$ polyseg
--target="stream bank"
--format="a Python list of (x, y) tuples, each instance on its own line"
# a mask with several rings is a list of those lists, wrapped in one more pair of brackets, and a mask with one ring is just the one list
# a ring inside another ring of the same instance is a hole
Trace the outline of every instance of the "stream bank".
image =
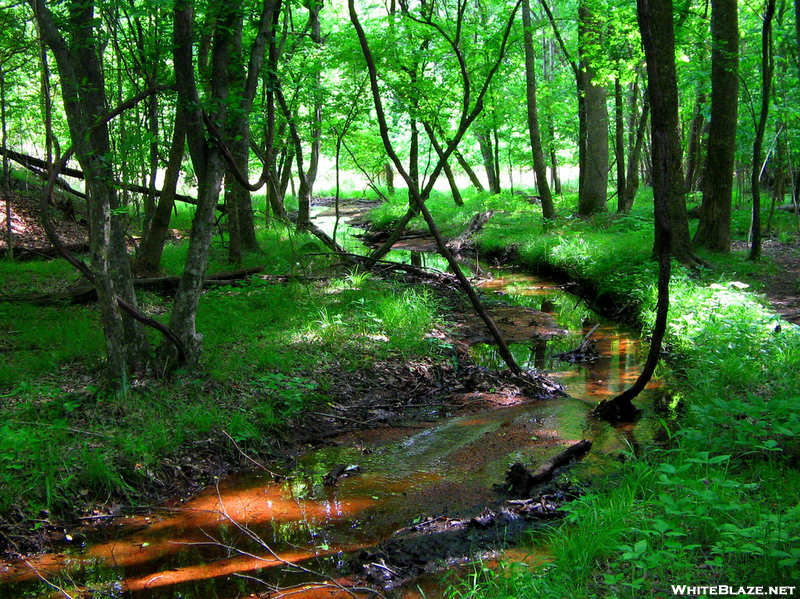
[[(270, 471), (219, 481), (187, 502), (175, 503), (141, 516), (114, 520), (106, 526), (106, 542), (88, 542), (77, 553), (48, 556), (6, 568), (7, 589), (25, 589), (34, 575), (30, 565), (57, 580), (103, 580), (103, 592), (124, 592), (126, 596), (166, 597), (207, 595), (232, 596), (249, 587), (244, 579), (257, 578), (276, 588), (302, 583), (321, 584), (331, 578), (349, 586), (371, 585), (390, 590), (427, 572), (495, 554), (524, 532), (550, 523), (559, 505), (581, 494), (594, 476), (607, 474), (627, 452), (652, 444), (661, 426), (651, 417), (634, 426), (612, 427), (589, 417), (594, 393), (613, 393), (634, 375), (641, 356), (638, 340), (604, 320), (598, 334), (598, 360), (585, 364), (560, 363), (556, 377), (578, 399), (563, 397), (534, 400), (494, 367), (491, 347), (468, 349), (466, 342), (447, 337), (439, 341), (452, 343), (450, 363), (373, 364), (374, 379), (362, 372), (342, 374), (338, 383), (355, 400), (352, 412), (335, 403), (319, 414), (303, 416), (303, 427), (320, 423), (313, 450), (293, 451), (288, 462), (266, 464)], [(576, 343), (593, 324), (585, 307), (551, 284), (506, 273), (516, 291), (525, 286), (531, 304), (503, 316), (511, 328), (522, 314), (546, 324), (541, 335), (517, 338), (513, 351), (526, 352), (539, 367), (557, 364), (553, 354)], [(564, 447), (585, 438), (592, 438), (595, 448), (572, 471), (534, 491), (535, 502), (515, 508), (506, 492), (495, 490), (511, 461), (536, 466)], [(508, 308), (510, 287), (500, 288), (497, 275), (486, 283), (498, 298), (492, 308)], [(324, 484), (338, 466), (354, 466), (352, 475)], [(461, 333), (472, 330), (464, 318), (456, 317)], [(370, 381), (380, 381), (382, 390), (368, 389)], [(475, 330), (461, 338), (481, 339)], [(98, 583), (84, 582), (84, 589)]]

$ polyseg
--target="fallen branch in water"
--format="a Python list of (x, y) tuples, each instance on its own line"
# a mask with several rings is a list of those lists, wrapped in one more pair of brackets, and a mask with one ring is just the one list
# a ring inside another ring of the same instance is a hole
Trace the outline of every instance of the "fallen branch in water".
[(566, 448), (544, 462), (532, 473), (521, 463), (514, 463), (506, 473), (506, 481), (510, 489), (519, 494), (529, 494), (534, 487), (551, 479), (558, 468), (566, 464), (571, 460), (589, 451), (592, 445), (591, 440), (582, 440)]

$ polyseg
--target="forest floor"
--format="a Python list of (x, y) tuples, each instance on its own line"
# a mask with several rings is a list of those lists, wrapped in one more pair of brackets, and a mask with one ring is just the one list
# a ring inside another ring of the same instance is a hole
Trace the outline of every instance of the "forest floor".
[[(764, 271), (753, 272), (752, 278), (762, 287), (762, 292), (768, 299), (774, 311), (787, 321), (800, 325), (800, 243), (784, 243), (777, 239), (770, 238), (763, 241), (763, 257), (772, 262), (776, 267), (775, 271), (768, 274)], [(733, 242), (733, 250), (747, 251), (748, 246), (746, 242)]]
[[(484, 327), (458, 292), (456, 280), (445, 274), (427, 277), (402, 272), (388, 284), (423, 285), (440, 298), (444, 318), (454, 325), (446, 330), (433, 330), (433, 345), (451, 348), (443, 353), (408, 357), (401, 354), (375, 359), (357, 369), (319, 366), (309, 376), (328, 381), (325, 406), (307, 408), (282, 423), (267, 446), (253, 452), (251, 443), (246, 456), (225, 432), (210, 433), (170, 450), (136, 487), (138, 505), (186, 498), (220, 477), (252, 468), (254, 459), (274, 458), (290, 463), (304, 450), (351, 431), (369, 429), (387, 430), (410, 421), (501, 406), (557, 391), (558, 387), (544, 377), (524, 379), (473, 365), (467, 354), (468, 342), (485, 338)], [(107, 528), (108, 517), (124, 512), (125, 497), (112, 493), (111, 498), (99, 503), (90, 495), (77, 497), (58, 517), (42, 511), (35, 520), (21, 508), (0, 515), (0, 555), (10, 556), (52, 549), (70, 538), (84, 539), (119, 533), (115, 525)], [(14, 191), (11, 204), (15, 254), (26, 260), (48, 258), (53, 250), (41, 226), (39, 201), (32, 193)], [(96, 373), (86, 364), (72, 363), (45, 377), (49, 385), (68, 395), (84, 397), (85, 389), (97, 384)], [(191, 380), (184, 392), (198, 392), (209, 396), (230, 397), (218, 408), (235, 412), (237, 397), (253, 393), (246, 381)], [(518, 314), (511, 307), (497, 305), (501, 328), (508, 337), (521, 342), (541, 333), (537, 327), (526, 326), (532, 321), (529, 308), (520, 308)], [(69, 211), (57, 210), (55, 217), (62, 240), (76, 248), (87, 242), (86, 228)], [(117, 407), (104, 416), (72, 409), (68, 415), (71, 431), (97, 431), (97, 417), (115, 419), (130, 409)], [(302, 385), (301, 377), (289, 376), (275, 383), (288, 393), (295, 393), (294, 384)], [(7, 282), (0, 282), (0, 296), (16, 295), (20, 291)], [(38, 291), (50, 291), (51, 280), (37, 283)], [(159, 386), (158, 381), (140, 381), (142, 388)]]
[[(473, 366), (465, 355), (466, 339), (479, 331), (480, 325), (467, 323), (456, 336), (450, 331), (437, 331), (439, 343), (452, 347), (448, 356), (436, 358), (375, 360), (365, 367), (346, 373), (335, 366), (326, 378), (334, 383), (325, 391), (332, 399), (334, 409), (321, 408), (302, 417), (302, 435), (284, 435), (274, 446), (290, 460), (302, 446), (321, 442), (330, 437), (347, 431), (378, 426), (390, 428), (434, 407), (451, 411), (470, 410), (499, 405), (529, 391), (518, 381)], [(221, 433), (200, 439), (171, 454), (154, 473), (148, 495), (154, 501), (168, 496), (179, 497), (195, 492), (214, 478), (247, 468), (251, 463)], [(800, 274), (800, 246), (768, 238), (764, 243), (764, 257), (774, 265), (769, 272), (762, 268), (752, 269), (745, 280), (754, 284), (769, 301), (776, 313), (793, 322), (800, 320), (800, 292), (797, 287)], [(18, 549), (25, 551), (40, 549), (64, 536), (64, 530), (43, 519), (34, 535), (30, 535), (29, 522), (14, 514), (4, 520), (0, 535), (15, 540)], [(15, 226), (21, 235), (16, 245), (38, 254), (47, 252), (48, 246), (38, 227), (38, 202), (21, 192), (11, 206), (16, 217)], [(464, 320), (470, 309), (453, 291), (453, 283), (445, 277), (435, 283), (437, 296), (445, 298), (444, 307), (453, 321)], [(56, 377), (73, 376), (75, 388), (93, 382), (92, 374), (79, 364), (56, 373)], [(85, 503), (79, 509), (103, 519), (106, 514), (118, 513), (118, 502), (102, 506)], [(205, 381), (201, 391), (224, 396), (227, 392), (248, 393), (244, 386), (234, 384), (231, 389), (220, 390), (221, 383)], [(80, 224), (71, 220), (63, 234), (77, 244), (85, 241)], [(405, 274), (403, 282), (418, 286), (421, 281)], [(0, 283), (0, 295), (15, 292)], [(734, 250), (745, 250), (744, 244), (737, 241)], [(60, 220), (70, 221), (68, 210)], [(86, 422), (86, 429), (95, 424)]]

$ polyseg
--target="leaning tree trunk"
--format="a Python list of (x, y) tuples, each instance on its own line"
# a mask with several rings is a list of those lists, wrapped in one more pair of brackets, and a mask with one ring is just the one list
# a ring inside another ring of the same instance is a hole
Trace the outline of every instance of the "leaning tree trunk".
[(631, 402), (645, 387), (651, 378), (660, 357), (663, 338), (666, 330), (669, 305), (670, 260), (672, 233), (672, 225), (668, 211), (669, 204), (682, 194), (682, 172), (679, 127), (677, 81), (674, 57), (674, 38), (672, 0), (637, 0), (639, 24), (647, 62), (649, 100), (651, 107), (651, 129), (653, 152), (654, 200), (657, 256), (659, 267), (657, 312), (647, 359), (642, 372), (631, 387), (611, 400), (603, 400), (593, 412), (601, 418), (613, 420), (630, 420), (640, 412)]
[[(510, 370), (517, 376), (523, 374), (491, 316), (487, 313), (475, 291), (452, 254), (447, 248), (425, 204), (425, 200), (443, 166), (444, 162), (463, 136), (469, 126), (479, 114), (483, 96), (499, 64), (499, 60), (492, 68), (475, 106), (469, 107), (469, 98), (465, 98), (462, 116), (457, 135), (442, 156), (434, 169), (426, 187), (422, 192), (406, 170), (396, 153), (390, 138), (381, 96), (376, 66), (365, 34), (358, 19), (353, 0), (348, 0), (348, 7), (351, 21), (356, 31), (369, 74), (371, 90), (382, 142), (387, 153), (401, 177), (405, 180), (409, 188), (409, 194), (420, 211), (437, 243), (438, 248), (455, 274), (477, 313), (485, 323), (493, 338), (498, 345), (499, 352)], [(499, 58), (503, 56), (515, 13), (515, 9), (505, 30)], [(467, 77), (463, 57), (459, 56), (463, 77)], [(413, 211), (409, 210), (404, 218), (408, 218)]]

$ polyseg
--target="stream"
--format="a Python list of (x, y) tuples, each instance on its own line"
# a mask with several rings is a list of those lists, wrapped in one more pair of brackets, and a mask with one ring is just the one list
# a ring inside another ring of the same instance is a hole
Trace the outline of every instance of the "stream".
[[(83, 544), (76, 540), (74, 549), (0, 566), (0, 595), (6, 598), (38, 596), (89, 596), (78, 592), (60, 593), (58, 586), (74, 588), (72, 581), (93, 596), (177, 598), (215, 597), (232, 598), (300, 585), (291, 596), (304, 598), (354, 596), (331, 585), (331, 580), (346, 582), (354, 556), (369, 555), (376, 576), (386, 567), (377, 548), (400, 529), (433, 526), (437, 520), (478, 517), (484, 507), (503, 502), (493, 486), (503, 481), (509, 464), (520, 461), (533, 468), (568, 445), (587, 438), (594, 442), (591, 451), (562, 475), (562, 480), (591, 484), (592, 478), (613, 472), (622, 453), (652, 445), (664, 429), (653, 408), (665, 395), (658, 380), (651, 383), (637, 403), (645, 412), (637, 423), (613, 426), (589, 417), (594, 404), (625, 389), (636, 377), (647, 353), (634, 331), (596, 315), (579, 300), (547, 281), (509, 269), (495, 269), (481, 285), (485, 293), (551, 314), (567, 336), (510, 346), (520, 365), (545, 371), (563, 385), (568, 397), (525, 403), (511, 401), (493, 408), (447, 414), (401, 426), (348, 433), (300, 457), (291, 471), (255, 472), (225, 479), (185, 502), (163, 506), (144, 515), (121, 518), (111, 526), (107, 541)], [(386, 597), (429, 598), (444, 596), (441, 571), (383, 593)], [(574, 348), (597, 323), (594, 337), (600, 357), (594, 362), (571, 364), (552, 358), (554, 354)], [(474, 360), (490, 368), (504, 367), (492, 346), (475, 345)], [(527, 549), (510, 547), (506, 559), (547, 560), (546, 551)], [(325, 484), (325, 475), (338, 464), (359, 467), (333, 485)], [(502, 548), (502, 539), (493, 539), (491, 551), (480, 551), (488, 560)], [(438, 543), (449, 543), (446, 530), (430, 536)], [(453, 568), (464, 564), (463, 557), (446, 560)]]

